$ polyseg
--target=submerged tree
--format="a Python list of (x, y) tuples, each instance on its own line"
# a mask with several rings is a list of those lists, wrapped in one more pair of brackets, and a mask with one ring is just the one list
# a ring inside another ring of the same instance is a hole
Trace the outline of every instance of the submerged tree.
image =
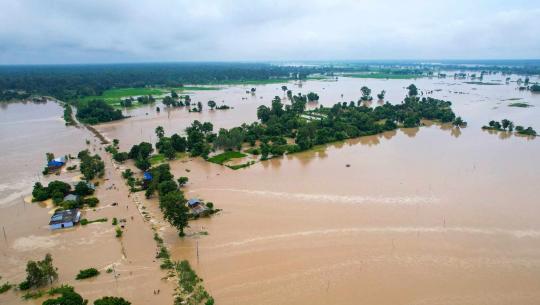
[(380, 100), (384, 100), (386, 91), (384, 90), (383, 90), (378, 94), (377, 95), (378, 99)]
[(418, 95), (418, 91), (417, 87), (413, 84), (412, 84), (407, 87), (408, 91), (408, 96), (411, 97), (416, 97)]
[(164, 217), (168, 222), (178, 230), (180, 236), (185, 236), (184, 228), (188, 226), (188, 218), (189, 220), (188, 210), (186, 206), (186, 201), (184, 197), (180, 191), (172, 191), (160, 196), (160, 207), (163, 211)]
[(28, 261), (26, 269), (27, 275), (26, 280), (18, 286), (22, 289), (27, 289), (31, 288), (40, 287), (48, 284), (52, 284), (53, 281), (58, 279), (57, 269), (53, 265), (53, 260), (51, 255), (47, 253), (42, 261)]
[(364, 85), (361, 89), (362, 95), (361, 100), (364, 101), (372, 100), (371, 93), (371, 89), (365, 86)]

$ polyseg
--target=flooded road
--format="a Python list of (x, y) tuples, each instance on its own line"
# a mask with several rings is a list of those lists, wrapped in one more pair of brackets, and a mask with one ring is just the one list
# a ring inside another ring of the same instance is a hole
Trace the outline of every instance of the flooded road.
[[(330, 105), (338, 101), (358, 100), (362, 85), (371, 87), (373, 97), (381, 90), (387, 90), (386, 100), (394, 103), (401, 101), (409, 84), (414, 83), (424, 92), (434, 90), (430, 96), (452, 101), (454, 112), (470, 123), (465, 130), (433, 124), (335, 143), (306, 152), (258, 163), (248, 168), (235, 171), (197, 159), (175, 161), (170, 164), (175, 177), (187, 176), (191, 179), (185, 190), (187, 197), (201, 197), (224, 210), (213, 218), (192, 221), (188, 236), (181, 240), (171, 228), (165, 228), (164, 238), (175, 259), (189, 259), (217, 304), (486, 304), (538, 304), (540, 297), (540, 203), (540, 140), (480, 130), (488, 121), (508, 118), (517, 124), (540, 129), (540, 95), (517, 90), (515, 83), (496, 85), (475, 85), (452, 79), (387, 80), (341, 78), (337, 81), (308, 81), (300, 84), (286, 83), (294, 93), (316, 91), (321, 97), (319, 104)], [(156, 288), (162, 275), (152, 260), (154, 246), (147, 224), (137, 217), (127, 235), (128, 259), (124, 259), (109, 222), (80, 228), (57, 237), (44, 226), (49, 216), (44, 209), (22, 204), (43, 164), (45, 152), (75, 153), (84, 147), (88, 132), (62, 125), (62, 109), (51, 102), (45, 105), (10, 104), (0, 111), (0, 137), (3, 160), (19, 160), (0, 164), (2, 179), (0, 219), (9, 229), (9, 241), (3, 245), (1, 275), (19, 280), (23, 277), (25, 259), (38, 259), (47, 251), (53, 251), (69, 283), (78, 270), (92, 265), (75, 264), (66, 255), (82, 255), (95, 266), (104, 268), (112, 261), (122, 261), (124, 281), (117, 289), (112, 286), (114, 278), (105, 276), (92, 283), (75, 288), (92, 299), (100, 293), (127, 294), (136, 305), (156, 300), (144, 290), (149, 283)], [(255, 95), (245, 93), (253, 86), (230, 86), (218, 91), (200, 91), (191, 100), (206, 105), (202, 113), (192, 113), (180, 108), (155, 112), (155, 106), (128, 110), (129, 119), (97, 126), (109, 139), (118, 138), (123, 151), (142, 140), (155, 142), (154, 128), (161, 125), (168, 134), (181, 131), (195, 119), (211, 121), (215, 127), (231, 127), (256, 120), (256, 108), (276, 95), (283, 97), (282, 84), (258, 85)], [(106, 250), (98, 257), (83, 249), (64, 252), (69, 242)], [(102, 191), (104, 206), (115, 200), (125, 202), (124, 186), (118, 193)], [(209, 99), (235, 107), (230, 110), (210, 111), (205, 108)], [(118, 215), (113, 207), (94, 211), (90, 218)], [(151, 213), (159, 211), (155, 200), (142, 200)], [(107, 177), (119, 186), (122, 182), (109, 166)], [(514, 101), (526, 102), (534, 106), (527, 108), (508, 107)], [(501, 75), (487, 75), (483, 81), (504, 80)], [(130, 209), (127, 217), (138, 215)], [(44, 120), (34, 126), (31, 120)]]

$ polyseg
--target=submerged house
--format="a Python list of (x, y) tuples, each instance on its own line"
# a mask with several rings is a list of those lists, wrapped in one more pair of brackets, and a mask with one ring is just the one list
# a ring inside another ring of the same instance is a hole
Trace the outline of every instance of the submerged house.
[(199, 215), (203, 213), (208, 210), (208, 209), (201, 200), (200, 200), (196, 198), (191, 198), (193, 199), (188, 200), (187, 205), (190, 209), (193, 215)]
[(63, 157), (59, 157), (52, 160), (47, 163), (47, 167), (50, 169), (58, 169), (65, 165), (66, 163), (66, 158), (62, 156)]
[(77, 209), (66, 210), (56, 211), (51, 218), (49, 225), (51, 230), (72, 227), (79, 222), (81, 216), (81, 212)]

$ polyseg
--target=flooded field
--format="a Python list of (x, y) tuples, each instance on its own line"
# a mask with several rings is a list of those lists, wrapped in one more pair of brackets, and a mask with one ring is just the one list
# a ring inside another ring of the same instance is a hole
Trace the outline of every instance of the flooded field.
[[(286, 85), (296, 93), (317, 92), (323, 105), (359, 99), (361, 86), (371, 87), (373, 96), (384, 89), (387, 93), (385, 100), (396, 103), (402, 100), (409, 84), (414, 83), (424, 92), (433, 91), (430, 96), (452, 101), (454, 111), (470, 124), (463, 129), (431, 124), (425, 127), (401, 130), (332, 144), (306, 152), (258, 163), (246, 169), (235, 171), (197, 159), (171, 162), (173, 175), (190, 177), (185, 195), (211, 201), (223, 211), (215, 217), (193, 221), (187, 238), (180, 239), (173, 230), (165, 228), (165, 240), (175, 259), (189, 259), (218, 304), (537, 304), (540, 297), (540, 226), (538, 222), (540, 190), (540, 140), (480, 130), (488, 121), (508, 118), (517, 124), (540, 129), (540, 95), (517, 90), (515, 83), (504, 84), (502, 75), (486, 75), (483, 82), (498, 82), (502, 85), (480, 85), (452, 79), (387, 80), (341, 78), (337, 81), (320, 81), (252, 86), (228, 86), (218, 91), (200, 91), (191, 100), (206, 105), (202, 113), (190, 113), (183, 108), (155, 111), (155, 106), (127, 110), (130, 119), (96, 126), (106, 137), (119, 139), (123, 151), (142, 140), (155, 142), (154, 127), (163, 126), (167, 134), (180, 132), (194, 120), (211, 121), (216, 128), (233, 126), (256, 120), (256, 107), (269, 103), (273, 96), (284, 96), (281, 86)], [(121, 209), (128, 219), (128, 232), (122, 244), (115, 240), (111, 223), (99, 224), (60, 233), (47, 230), (48, 210), (22, 202), (43, 167), (45, 151), (74, 154), (86, 146), (84, 140), (91, 137), (87, 130), (63, 126), (61, 108), (53, 103), (41, 104), (9, 104), (0, 109), (0, 152), (4, 161), (0, 166), (0, 219), (9, 236), (1, 242), (0, 275), (13, 280), (22, 280), (26, 259), (40, 259), (45, 252), (52, 252), (61, 272), (61, 281), (71, 283), (77, 270), (93, 265), (103, 268), (116, 261), (122, 273), (118, 281), (108, 274), (75, 287), (87, 299), (106, 293), (126, 296), (135, 304), (145, 304), (155, 300), (171, 304), (172, 287), (159, 280), (163, 275), (153, 258), (154, 244), (149, 226), (139, 215), (113, 165), (107, 160), (106, 186), (116, 185), (118, 190), (100, 189), (101, 209), (89, 212), (89, 218), (112, 217)], [(207, 111), (206, 102), (211, 99), (235, 109)], [(508, 107), (515, 100), (533, 105), (529, 108)], [(149, 211), (157, 211), (156, 202), (143, 200)], [(164, 295), (157, 297), (147, 291), (160, 286)], [(245, 93), (252, 87), (257, 89), (254, 95)], [(91, 149), (100, 150), (92, 138)], [(7, 303), (23, 303), (10, 297)], [(120, 207), (108, 206), (115, 201), (120, 202)]]

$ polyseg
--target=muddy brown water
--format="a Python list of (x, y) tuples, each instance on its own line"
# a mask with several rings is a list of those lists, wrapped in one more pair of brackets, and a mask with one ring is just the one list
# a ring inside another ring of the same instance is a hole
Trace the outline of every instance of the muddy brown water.
[[(287, 84), (295, 92), (318, 92), (324, 105), (357, 99), (362, 85), (372, 87), (374, 95), (385, 88), (388, 101), (400, 100), (405, 93), (404, 87), (413, 82), (422, 90), (437, 90), (432, 96), (453, 101), (455, 112), (468, 121), (469, 127), (460, 129), (434, 124), (421, 128), (405, 129), (328, 145), (306, 152), (258, 163), (246, 169), (235, 171), (197, 159), (171, 162), (175, 176), (189, 176), (186, 197), (199, 197), (212, 202), (224, 211), (212, 218), (192, 221), (187, 238), (179, 239), (174, 231), (164, 226), (163, 233), (175, 259), (189, 259), (218, 304), (535, 304), (540, 301), (540, 225), (539, 140), (479, 130), (488, 120), (508, 118), (519, 124), (540, 129), (539, 117), (540, 96), (516, 90), (516, 84), (493, 86), (469, 85), (457, 80), (375, 80), (340, 78), (339, 82), (309, 81), (299, 85)], [(138, 269), (122, 258), (121, 245), (114, 237), (110, 223), (91, 225), (64, 232), (49, 232), (44, 224), (49, 216), (46, 209), (22, 204), (18, 195), (2, 208), (1, 220), (8, 228), (8, 243), (3, 242), (0, 275), (11, 281), (20, 280), (24, 273), (24, 262), (50, 250), (60, 266), (61, 278), (70, 284), (77, 270), (94, 265), (104, 267), (113, 262), (120, 262), (134, 274)], [(218, 91), (198, 92), (191, 100), (205, 103), (209, 98), (233, 106), (232, 110), (194, 113), (179, 108), (155, 114), (154, 107), (130, 109), (131, 118), (120, 122), (98, 125), (98, 129), (111, 139), (119, 138), (123, 149), (142, 140), (153, 141), (154, 127), (164, 126), (167, 133), (180, 132), (195, 119), (212, 121), (216, 127), (230, 127), (255, 120), (256, 107), (276, 95), (283, 96), (280, 84), (258, 86), (255, 96), (245, 93), (247, 86), (230, 86)], [(152, 260), (154, 246), (148, 224), (139, 219), (136, 228), (129, 230), (147, 241), (127, 240), (124, 244), (137, 260), (142, 275), (124, 279), (121, 289), (114, 290), (114, 278), (102, 275), (93, 282), (75, 283), (77, 290), (91, 298), (105, 294), (128, 295), (135, 304), (144, 304), (155, 296), (146, 294), (146, 283), (163, 287), (170, 294), (172, 285), (159, 282), (162, 275)], [(22, 163), (3, 163), (2, 170), (14, 175), (2, 175), (2, 198), (14, 192), (13, 177), (33, 181), (42, 161), (25, 171)], [(66, 146), (57, 150), (76, 153), (90, 135), (85, 131), (65, 127), (58, 120), (54, 125)], [(43, 113), (43, 105), (9, 104), (0, 114), (9, 117), (29, 111)], [(17, 128), (1, 124), (2, 142), (14, 134), (30, 136), (26, 123)], [(125, 188), (117, 193), (103, 189), (100, 194), (106, 201), (125, 200)], [(37, 158), (44, 158), (44, 152), (59, 147), (45, 143), (43, 152), (31, 147), (24, 151)], [(109, 207), (91, 213), (89, 218), (118, 215), (119, 211)], [(534, 106), (530, 108), (507, 107), (516, 97)], [(61, 109), (49, 102), (50, 120), (61, 115)], [(159, 213), (155, 201), (142, 200), (152, 213)], [(121, 184), (113, 168), (108, 165), (110, 178)], [(2, 159), (15, 156), (3, 145)], [(489, 75), (484, 80), (502, 80), (501, 76)], [(11, 147), (25, 142), (15, 139)], [(7, 296), (10, 304), (15, 298)]]

